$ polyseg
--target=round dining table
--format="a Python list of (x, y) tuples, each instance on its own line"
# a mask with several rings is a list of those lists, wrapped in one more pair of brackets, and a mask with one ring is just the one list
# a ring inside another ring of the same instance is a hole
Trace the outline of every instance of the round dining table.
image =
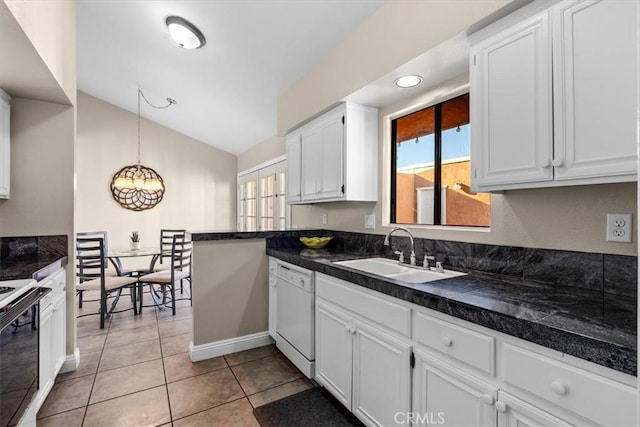
[(123, 275), (122, 258), (151, 257), (149, 269), (145, 271), (137, 271), (141, 273), (153, 272), (156, 263), (161, 254), (160, 248), (151, 247), (149, 248), (131, 249), (127, 248), (111, 250), (108, 253), (108, 258), (116, 270), (118, 276)]

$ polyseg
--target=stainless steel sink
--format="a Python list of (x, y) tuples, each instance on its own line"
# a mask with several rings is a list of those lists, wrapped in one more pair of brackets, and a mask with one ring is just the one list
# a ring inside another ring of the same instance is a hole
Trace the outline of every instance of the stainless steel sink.
[(365, 272), (410, 283), (424, 283), (454, 277), (466, 275), (466, 273), (448, 270), (440, 272), (425, 270), (400, 264), (396, 261), (385, 258), (367, 258), (354, 260), (333, 262), (335, 264), (351, 268)]

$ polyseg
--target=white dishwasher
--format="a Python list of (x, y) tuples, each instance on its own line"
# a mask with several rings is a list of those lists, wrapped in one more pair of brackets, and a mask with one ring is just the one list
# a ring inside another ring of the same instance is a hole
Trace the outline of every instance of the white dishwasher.
[(299, 369), (309, 378), (314, 378), (315, 352), (315, 293), (314, 272), (309, 270), (280, 261), (278, 261), (276, 274), (277, 278), (276, 287), (277, 298), (276, 331), (276, 346)]

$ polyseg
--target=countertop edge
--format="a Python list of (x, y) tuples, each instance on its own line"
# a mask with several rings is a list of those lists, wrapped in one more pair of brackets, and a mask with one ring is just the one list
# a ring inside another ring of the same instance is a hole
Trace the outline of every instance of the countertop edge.
[[(586, 360), (630, 375), (637, 376), (637, 350), (619, 345), (540, 323), (530, 319), (519, 318), (478, 306), (453, 300), (446, 297), (414, 289), (401, 295), (391, 291), (399, 286), (385, 280), (377, 279), (378, 284), (374, 287), (361, 283), (353, 284), (420, 306), (502, 333)], [(267, 255), (310, 269), (353, 283), (346, 278), (350, 273), (340, 274), (341, 270), (336, 267), (286, 252), (268, 248)], [(371, 284), (371, 276), (362, 275)]]
[(63, 256), (44, 267), (40, 269), (33, 273), (32, 278), (39, 282), (51, 274), (60, 269), (65, 267), (68, 263), (68, 256)]

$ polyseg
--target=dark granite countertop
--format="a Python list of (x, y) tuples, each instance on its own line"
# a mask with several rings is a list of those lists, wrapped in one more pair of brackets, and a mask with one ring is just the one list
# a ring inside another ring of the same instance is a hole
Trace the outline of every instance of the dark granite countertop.
[(27, 279), (32, 278), (39, 281), (59, 269), (67, 265), (68, 261), (67, 256), (57, 256), (53, 255), (44, 257), (25, 257), (13, 259), (6, 259), (0, 260), (0, 281), (18, 279)]
[(0, 280), (27, 279), (32, 278), (39, 281), (59, 269), (67, 265), (68, 261), (67, 254), (67, 235), (45, 235), (43, 236), (22, 236), (0, 237)]
[(320, 272), (467, 321), (635, 376), (637, 372), (636, 300), (625, 296), (609, 295), (587, 289), (561, 286), (501, 275), (470, 271), (468, 275), (428, 283), (412, 284), (369, 274), (346, 267), (335, 265), (332, 261), (372, 257), (361, 252), (350, 252), (301, 249), (297, 248), (281, 249), (267, 248), (267, 254), (293, 264)]

